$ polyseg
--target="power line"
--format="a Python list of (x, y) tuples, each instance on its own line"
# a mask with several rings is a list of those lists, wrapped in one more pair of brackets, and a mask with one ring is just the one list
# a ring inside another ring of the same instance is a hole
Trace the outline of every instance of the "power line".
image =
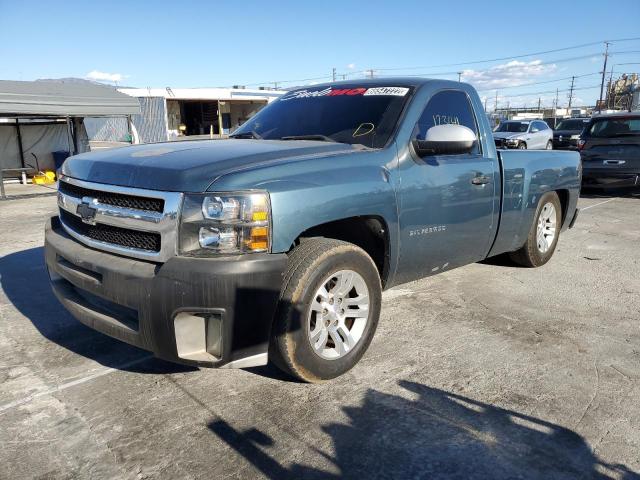
[(529, 86), (552, 83), (569, 80), (573, 78), (581, 78), (596, 75), (600, 75), (600, 72), (595, 72), (591, 73), (572, 76), (555, 79), (544, 81), (527, 83), (525, 84), (505, 86), (495, 87), (489, 87), (476, 90), (479, 92), (492, 91), (498, 88), (501, 90), (507, 89), (518, 88)]
[[(591, 54), (574, 57), (564, 58), (557, 59), (545, 62), (541, 62), (530, 65), (531, 66), (538, 67), (553, 66), (558, 63), (562, 63), (574, 61), (583, 59), (596, 57), (602, 53), (596, 52)], [(432, 72), (416, 74), (405, 75), (399, 74), (404, 77), (413, 78), (435, 76), (456, 75), (460, 72), (457, 71), (450, 71), (446, 72)], [(491, 68), (486, 70), (480, 70), (475, 72), (479, 73), (491, 71)], [(379, 77), (393, 77), (399, 75), (379, 75)]]
[[(562, 93), (571, 91), (569, 88), (566, 89), (559, 89), (543, 91), (533, 92), (526, 92), (509, 95), (502, 96), (502, 98), (517, 98), (527, 96), (535, 96), (547, 94), (554, 94), (558, 92)], [(572, 91), (586, 90), (600, 87), (598, 83), (597, 85), (593, 85), (582, 87), (574, 87)]]
[(536, 52), (504, 57), (474, 61), (426, 66), (403, 67), (383, 68), (378, 68), (375, 70), (384, 70), (388, 71), (397, 70), (406, 70), (428, 68), (438, 68), (452, 66), (459, 66), (470, 65), (515, 59), (544, 54), (553, 53), (588, 47), (589, 46), (600, 45), (606, 42), (610, 43), (640, 40), (640, 37), (635, 37), (631, 38), (627, 38), (610, 40), (604, 40), (550, 50)]
[[(601, 44), (606, 41), (598, 41), (549, 50), (496, 58), (465, 62), (425, 66), (398, 67), (386, 68), (374, 68), (363, 71), (355, 72), (344, 72), (339, 74), (344, 80), (347, 77), (355, 75), (371, 76), (373, 72), (384, 71), (415, 70), (430, 68), (438, 68), (452, 66), (457, 66), (474, 65), (499, 61), (510, 60), (551, 53), (573, 50)], [(255, 86), (270, 85), (276, 83), (280, 84), (324, 80), (332, 80), (334, 74), (307, 78), (259, 82), (243, 84), (246, 86)], [(601, 55), (600, 52), (590, 54), (566, 58), (562, 58), (535, 64), (537, 66), (547, 66), (551, 64), (569, 62)], [(457, 75), (459, 70), (444, 72), (434, 72), (410, 75), (404, 75), (410, 77), (418, 77), (442, 75)], [(625, 38), (608, 40), (609, 43), (632, 41), (640, 40), (640, 36), (639, 37)], [(625, 51), (609, 52), (609, 55), (640, 53), (637, 49)], [(388, 75), (376, 75), (382, 77)]]

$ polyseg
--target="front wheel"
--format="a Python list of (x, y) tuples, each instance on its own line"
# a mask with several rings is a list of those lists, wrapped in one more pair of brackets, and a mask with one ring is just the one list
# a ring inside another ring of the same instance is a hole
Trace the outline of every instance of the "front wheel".
[(527, 146), (525, 142), (520, 142), (518, 145), (518, 149), (525, 150), (527, 149)]
[(270, 348), (270, 359), (282, 370), (304, 381), (317, 382), (337, 377), (352, 368), (360, 359), (368, 347), (376, 330), (381, 308), (381, 286), (379, 274), (374, 262), (364, 250), (347, 242), (322, 238), (305, 239), (291, 252), (281, 294), (281, 299), (276, 316)]
[(534, 221), (524, 246), (518, 250), (509, 254), (512, 260), (521, 265), (528, 267), (538, 267), (547, 263), (554, 253), (558, 240), (560, 231), (562, 218), (560, 201), (556, 192), (546, 192), (540, 199), (534, 217)]
[(553, 148), (553, 144), (551, 140), (549, 140), (546, 145), (546, 150), (552, 150)]

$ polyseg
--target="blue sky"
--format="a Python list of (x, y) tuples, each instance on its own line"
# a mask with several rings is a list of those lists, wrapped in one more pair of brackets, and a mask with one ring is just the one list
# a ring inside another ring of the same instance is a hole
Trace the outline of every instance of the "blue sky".
[[(500, 105), (520, 105), (541, 100), (550, 105), (558, 87), (560, 104), (566, 104), (571, 75), (577, 75), (574, 104), (593, 104), (599, 93), (603, 45), (484, 63), (438, 67), (444, 65), (539, 52), (609, 39), (640, 37), (640, 0), (630, 0), (614, 8), (603, 0), (515, 2), (441, 1), (295, 2), (211, 1), (207, 2), (87, 1), (28, 1), (0, 0), (0, 79), (25, 80), (66, 77), (95, 78), (135, 87), (185, 87), (245, 85), (279, 81), (282, 86), (310, 83), (316, 80), (289, 82), (284, 81), (330, 76), (333, 67), (350, 79), (362, 76), (365, 70), (374, 69), (374, 75), (429, 74), (434, 77), (457, 78), (458, 71), (493, 103), (497, 87)], [(615, 72), (640, 72), (640, 40), (613, 43), (610, 51), (619, 52), (611, 57)]]

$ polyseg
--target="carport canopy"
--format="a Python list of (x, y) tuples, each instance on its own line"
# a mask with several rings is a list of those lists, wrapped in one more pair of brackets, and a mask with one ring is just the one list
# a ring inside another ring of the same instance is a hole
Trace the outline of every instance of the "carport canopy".
[[(61, 143), (68, 145), (68, 151), (74, 154), (78, 152), (78, 130), (82, 130), (86, 138), (83, 122), (84, 117), (99, 117), (126, 116), (130, 125), (131, 115), (140, 114), (140, 105), (138, 99), (122, 93), (111, 87), (91, 82), (55, 80), (25, 81), (10, 81), (0, 80), (0, 158), (0, 197), (4, 198), (4, 172), (20, 171), (25, 182), (24, 170), (28, 170), (25, 158), (26, 154), (51, 156), (54, 150), (61, 150)], [(66, 120), (66, 129), (62, 131), (59, 119)], [(15, 133), (7, 131), (5, 127), (14, 127)]]
[(137, 98), (118, 92), (115, 88), (87, 82), (41, 81), (0, 81), (0, 117), (60, 117), (114, 116), (140, 114), (140, 106)]

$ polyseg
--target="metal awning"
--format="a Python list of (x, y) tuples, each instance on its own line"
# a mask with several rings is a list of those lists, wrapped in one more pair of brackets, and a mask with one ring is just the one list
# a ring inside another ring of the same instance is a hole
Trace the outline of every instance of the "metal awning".
[(55, 117), (74, 117), (97, 116), (131, 115), (140, 113), (140, 107), (138, 99), (119, 92), (113, 88), (97, 84), (80, 82), (48, 81), (0, 81), (0, 117), (38, 116)]

